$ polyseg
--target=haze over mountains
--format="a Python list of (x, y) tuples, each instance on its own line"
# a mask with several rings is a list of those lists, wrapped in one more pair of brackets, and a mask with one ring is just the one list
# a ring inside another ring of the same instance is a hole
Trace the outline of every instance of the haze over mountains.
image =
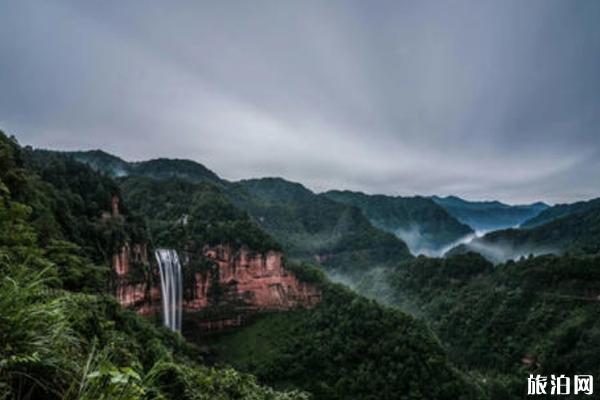
[(538, 202), (528, 205), (509, 205), (496, 201), (468, 201), (455, 196), (451, 196), (443, 197), (433, 196), (432, 200), (443, 207), (454, 217), (460, 221), (470, 226), (478, 232), (486, 232), (494, 230), (518, 226), (529, 219), (534, 217), (550, 206), (542, 202)]
[(381, 195), (367, 195), (359, 192), (341, 191), (330, 191), (325, 193), (327, 197), (338, 202), (354, 206), (360, 209), (373, 225), (385, 231), (393, 233), (406, 242), (413, 254), (442, 255), (447, 248), (452, 247), (452, 245), (473, 235), (473, 229), (467, 225), (460, 222), (449, 214), (444, 208), (438, 205), (429, 198), (417, 196), (413, 197), (396, 197)]

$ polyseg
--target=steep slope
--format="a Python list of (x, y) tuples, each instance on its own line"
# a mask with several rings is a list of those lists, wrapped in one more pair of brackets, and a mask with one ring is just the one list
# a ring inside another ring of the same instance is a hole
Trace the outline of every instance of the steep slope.
[(176, 247), (184, 243), (189, 252), (200, 251), (203, 245), (214, 245), (226, 243), (237, 247), (246, 245), (257, 251), (279, 250), (280, 246), (254, 222), (249, 217), (244, 211), (237, 208), (230, 202), (219, 187), (207, 182), (196, 183), (180, 178), (159, 180), (144, 176), (129, 176), (120, 180), (120, 184), (126, 204), (139, 215), (143, 215), (151, 237), (154, 242), (161, 246)]
[(421, 197), (396, 197), (381, 195), (368, 195), (359, 192), (343, 191), (329, 191), (323, 195), (335, 201), (353, 206), (358, 207), (374, 226), (396, 235), (406, 242), (413, 254), (424, 254), (429, 255), (438, 254), (445, 248), (473, 233), (472, 229), (468, 226), (459, 222), (447, 213), (444, 209), (429, 198)]
[(600, 292), (600, 258), (596, 256), (568, 257), (544, 256), (494, 266), (476, 254), (468, 254), (443, 259), (417, 258), (389, 271), (381, 280), (388, 284), (386, 291), (388, 301), (412, 312), (426, 320), (448, 349), (451, 360), (483, 375), (490, 399), (523, 399), (526, 392), (526, 377), (529, 373), (547, 375), (560, 371), (568, 376), (579, 374), (598, 375), (600, 369), (596, 360), (600, 355), (600, 320), (598, 316), (598, 296)]
[(600, 198), (591, 200), (578, 202), (569, 204), (559, 204), (546, 209), (536, 216), (525, 221), (521, 226), (523, 228), (530, 228), (539, 226), (565, 216), (577, 213), (585, 212), (594, 208), (600, 208)]
[(527, 220), (534, 217), (549, 206), (540, 202), (529, 205), (509, 205), (496, 201), (475, 202), (464, 200), (455, 196), (441, 197), (433, 196), (432, 200), (444, 208), (451, 215), (461, 222), (468, 225), (477, 231), (488, 231), (513, 227), (517, 226)]
[(547, 223), (530, 229), (511, 229), (492, 232), (452, 250), (453, 254), (469, 251), (477, 251), (489, 259), (496, 262), (514, 259), (532, 254), (536, 255), (549, 253), (596, 254), (600, 253), (600, 206), (584, 212), (570, 214)]
[[(342, 286), (329, 283), (312, 268), (298, 265), (323, 287), (323, 301), (311, 311), (301, 310), (289, 313), (269, 315), (232, 334), (215, 337), (211, 346), (219, 361), (233, 364), (236, 368), (256, 374), (263, 382), (276, 386), (304, 388), (314, 394), (316, 399), (340, 400), (345, 399), (365, 400), (370, 399), (461, 399), (484, 398), (477, 384), (451, 367), (437, 340), (422, 323), (395, 309), (384, 307), (373, 301), (360, 296)], [(435, 381), (435, 385), (422, 383)]]
[(401, 260), (411, 257), (406, 244), (393, 235), (373, 227), (358, 208), (336, 202), (323, 195), (315, 194), (301, 185), (278, 178), (265, 178), (240, 181), (230, 187), (228, 193), (236, 205), (248, 211), (261, 226), (281, 243), (286, 251), (293, 257), (315, 260), (331, 270), (347, 273), (357, 273), (378, 265), (389, 265)]

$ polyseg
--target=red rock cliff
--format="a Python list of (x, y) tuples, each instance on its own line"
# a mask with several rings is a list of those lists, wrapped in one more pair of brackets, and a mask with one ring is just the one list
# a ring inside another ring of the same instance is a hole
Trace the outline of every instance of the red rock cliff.
[[(183, 308), (185, 312), (197, 312), (216, 306), (227, 304), (246, 310), (284, 310), (299, 307), (312, 307), (320, 301), (321, 293), (317, 287), (298, 280), (294, 274), (284, 268), (281, 253), (272, 251), (265, 254), (251, 251), (245, 248), (235, 251), (230, 246), (218, 246), (204, 249), (205, 258), (213, 262), (216, 267), (195, 274), (194, 282), (184, 283), (184, 287), (192, 284), (192, 291), (184, 297)], [(146, 245), (124, 245), (118, 255), (113, 256), (113, 268), (117, 276), (116, 297), (123, 306), (137, 310), (140, 314), (149, 314), (160, 310), (160, 292), (158, 275), (153, 277), (154, 285), (149, 284), (150, 279), (139, 281), (129, 279), (133, 264), (142, 265), (149, 264)], [(216, 323), (231, 326), (240, 323), (227, 320)], [(186, 264), (193, 264), (196, 260), (186, 260)], [(206, 322), (211, 326), (215, 324), (215, 320)], [(236, 316), (236, 321), (241, 317)]]
[[(259, 309), (288, 309), (298, 307), (311, 307), (320, 301), (320, 292), (318, 288), (298, 280), (295, 275), (284, 268), (281, 253), (272, 251), (265, 254), (254, 252), (244, 248), (234, 252), (228, 245), (205, 249), (205, 256), (216, 263), (217, 267), (215, 271), (207, 274), (197, 273), (195, 279), (195, 288), (192, 299), (185, 302), (184, 308), (193, 311), (199, 310), (213, 304), (213, 300), (210, 295), (212, 286), (218, 283), (222, 287), (219, 302), (235, 303)], [(218, 279), (214, 279), (213, 273), (218, 273)]]

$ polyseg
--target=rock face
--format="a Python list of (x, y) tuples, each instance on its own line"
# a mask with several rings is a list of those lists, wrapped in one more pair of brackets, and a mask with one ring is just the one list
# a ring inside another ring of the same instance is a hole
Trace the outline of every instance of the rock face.
[[(184, 299), (182, 307), (185, 314), (198, 316), (195, 325), (199, 330), (214, 331), (241, 325), (246, 321), (249, 314), (263, 310), (286, 310), (298, 307), (309, 308), (317, 304), (321, 298), (320, 290), (315, 286), (301, 281), (283, 266), (282, 253), (271, 251), (265, 254), (254, 252), (245, 248), (234, 250), (228, 246), (218, 246), (204, 248), (204, 263), (207, 259), (212, 267), (193, 274), (192, 282), (184, 282)], [(113, 257), (113, 269), (116, 275), (116, 298), (124, 306), (145, 315), (161, 312), (161, 301), (160, 281), (157, 274), (138, 274), (141, 278), (133, 278), (138, 267), (150, 265), (146, 246), (141, 244), (124, 245), (118, 254)], [(185, 254), (182, 258), (184, 270), (199, 261), (190, 259)], [(225, 307), (228, 312), (220, 312)]]
[[(280, 252), (271, 251), (266, 254), (259, 253), (243, 248), (235, 252), (229, 246), (219, 246), (205, 250), (205, 256), (216, 263), (217, 269), (207, 274), (196, 273), (193, 298), (185, 302), (184, 308), (194, 312), (214, 304), (215, 299), (209, 294), (217, 283), (221, 288), (218, 302), (223, 303), (241, 304), (259, 309), (290, 309), (296, 307), (312, 307), (320, 301), (320, 291), (314, 286), (300, 281), (290, 272), (283, 267), (282, 256)], [(218, 272), (218, 280), (212, 275)]]

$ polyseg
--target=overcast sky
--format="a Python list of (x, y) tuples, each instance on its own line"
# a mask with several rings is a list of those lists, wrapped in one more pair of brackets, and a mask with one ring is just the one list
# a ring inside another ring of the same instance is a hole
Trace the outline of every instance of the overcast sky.
[(600, 0), (435, 1), (287, 1), (87, 1), (1, 1), (0, 7), (0, 127), (24, 144), (55, 149), (103, 149), (130, 161), (165, 156), (197, 160), (229, 180), (274, 175), (297, 181), (316, 191), (336, 188), (405, 195), (454, 194), (474, 199), (498, 199), (514, 203), (544, 200), (553, 203), (600, 196)]

